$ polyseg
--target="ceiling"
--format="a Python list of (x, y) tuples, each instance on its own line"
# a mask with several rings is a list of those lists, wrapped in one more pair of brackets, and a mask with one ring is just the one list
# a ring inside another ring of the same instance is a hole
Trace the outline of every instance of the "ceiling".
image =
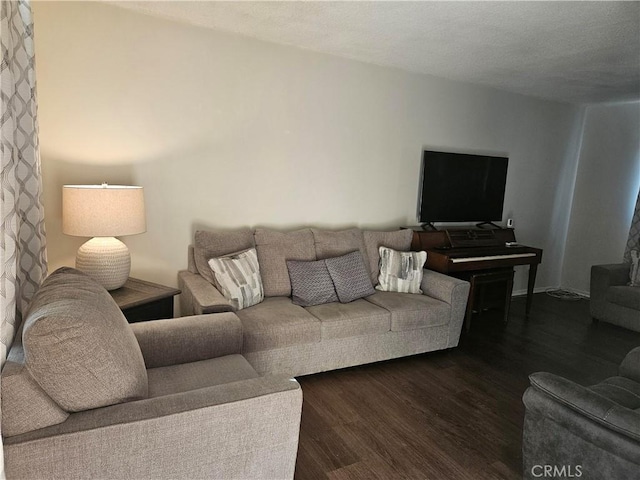
[(361, 61), (449, 79), (483, 85), (521, 94), (572, 103), (614, 102), (640, 99), (640, 2), (599, 1), (539, 2), (516, 1), (506, 2), (381, 2), (377, 1), (305, 2), (134, 1), (110, 2), (118, 6), (191, 24)]

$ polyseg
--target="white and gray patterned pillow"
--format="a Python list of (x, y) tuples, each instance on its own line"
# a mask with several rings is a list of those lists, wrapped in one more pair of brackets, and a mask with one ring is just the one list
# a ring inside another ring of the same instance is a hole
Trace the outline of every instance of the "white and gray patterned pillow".
[(262, 302), (264, 298), (263, 286), (261, 280), (257, 255), (255, 247), (247, 250), (209, 259), (208, 263), (214, 274), (215, 285), (237, 311)]
[(339, 301), (338, 297), (332, 280), (324, 260), (312, 261), (293, 261), (291, 260), (286, 262), (290, 279), (293, 303), (304, 307)]
[(325, 260), (327, 267), (336, 290), (337, 295), (341, 303), (348, 303), (355, 300), (375, 293), (369, 273), (366, 267), (360, 251), (358, 250), (338, 257), (330, 258)]
[(425, 251), (415, 252), (400, 252), (387, 247), (379, 246), (380, 262), (379, 284), (376, 286), (376, 290), (419, 294), (423, 293), (420, 287), (423, 275), (423, 267), (426, 261), (427, 255)]
[(640, 252), (632, 249), (630, 253), (632, 261), (630, 271), (630, 281), (629, 286), (640, 286)]

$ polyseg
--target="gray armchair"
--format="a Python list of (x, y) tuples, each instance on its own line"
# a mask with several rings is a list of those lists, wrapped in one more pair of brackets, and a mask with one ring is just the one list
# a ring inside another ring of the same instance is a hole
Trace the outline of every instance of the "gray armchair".
[[(7, 478), (87, 479), (91, 478), (154, 479), (255, 478), (276, 479), (293, 477), (297, 450), (302, 399), (302, 393), (297, 381), (284, 377), (260, 377), (240, 353), (242, 344), (241, 323), (233, 312), (145, 322), (129, 326), (106, 291), (73, 269), (62, 269), (51, 275), (37, 294), (26, 315), (23, 330), (12, 347), (2, 372), (2, 430)], [(137, 361), (141, 367), (141, 375), (129, 375)]]
[(591, 270), (590, 303), (591, 316), (596, 320), (600, 320), (640, 332), (640, 286), (628, 286), (630, 264), (609, 264), (592, 266)]
[[(584, 387), (558, 376), (546, 372), (535, 373), (530, 376), (531, 385), (524, 394), (523, 399), (526, 409), (523, 436), (523, 473), (525, 479), (548, 477), (559, 478), (610, 479), (626, 479), (637, 478), (640, 471), (640, 346), (627, 355), (620, 366), (618, 376), (607, 379), (592, 387)], [(556, 475), (544, 474), (550, 472)]]

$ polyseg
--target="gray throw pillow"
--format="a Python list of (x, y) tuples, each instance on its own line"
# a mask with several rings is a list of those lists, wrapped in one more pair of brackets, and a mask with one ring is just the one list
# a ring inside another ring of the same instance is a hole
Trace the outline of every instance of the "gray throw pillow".
[(286, 261), (291, 283), (292, 297), (292, 302), (297, 305), (305, 307), (338, 301), (339, 300), (330, 274), (324, 260), (316, 261)]
[(344, 255), (325, 260), (327, 267), (336, 290), (337, 295), (341, 303), (348, 303), (357, 299), (371, 295), (375, 293), (368, 270), (367, 270), (360, 251), (355, 251)]
[(63, 409), (70, 412), (82, 411), (146, 397), (148, 392), (147, 372), (140, 348), (130, 326), (110, 294), (100, 285), (84, 273), (67, 266), (57, 270), (47, 278), (33, 298), (25, 317), (23, 340), (26, 367), (31, 375), (44, 391)]

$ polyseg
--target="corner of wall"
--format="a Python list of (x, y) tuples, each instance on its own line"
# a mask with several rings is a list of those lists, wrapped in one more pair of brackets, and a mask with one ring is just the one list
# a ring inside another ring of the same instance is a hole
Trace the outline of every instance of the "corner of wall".
[(563, 160), (562, 177), (558, 184), (551, 228), (556, 229), (555, 241), (558, 249), (558, 259), (560, 263), (560, 277), (557, 283), (562, 286), (565, 276), (565, 261), (566, 245), (569, 233), (578, 170), (588, 109), (588, 105), (582, 105), (577, 108), (574, 124), (567, 150)]

